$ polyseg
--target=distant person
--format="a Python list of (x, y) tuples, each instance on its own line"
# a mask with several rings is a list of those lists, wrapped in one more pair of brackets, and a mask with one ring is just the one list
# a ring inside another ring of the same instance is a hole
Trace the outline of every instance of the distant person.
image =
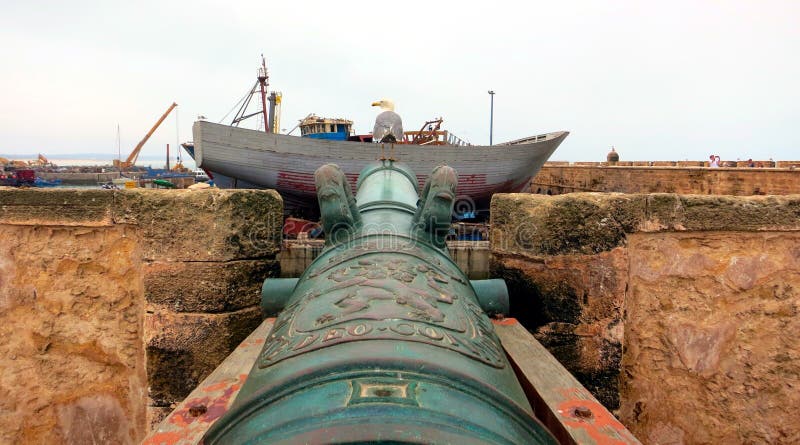
[(720, 167), (719, 162), (719, 156), (715, 156), (713, 154), (709, 156), (709, 167), (716, 168)]
[(751, 168), (755, 167), (755, 164), (751, 157), (749, 158), (747, 162), (748, 162), (747, 166)]

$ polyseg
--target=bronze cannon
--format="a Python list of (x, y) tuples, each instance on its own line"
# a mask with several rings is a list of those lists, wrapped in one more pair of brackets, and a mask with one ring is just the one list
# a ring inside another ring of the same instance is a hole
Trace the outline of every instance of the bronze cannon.
[(456, 171), (443, 165), (432, 170), (420, 198), (416, 175), (402, 164), (384, 159), (366, 167), (359, 176), (355, 198), (344, 174), (336, 165), (326, 165), (317, 170), (315, 177), (326, 240), (325, 249), (298, 280), (266, 280), (263, 290), (271, 308), (283, 308), (232, 408), (204, 435), (204, 444), (268, 443), (273, 444), (556, 444), (546, 428), (537, 420), (484, 310), (498, 304), (492, 296), (504, 294), (503, 282), (471, 283), (448, 255), (444, 241), (450, 226), (457, 181)]

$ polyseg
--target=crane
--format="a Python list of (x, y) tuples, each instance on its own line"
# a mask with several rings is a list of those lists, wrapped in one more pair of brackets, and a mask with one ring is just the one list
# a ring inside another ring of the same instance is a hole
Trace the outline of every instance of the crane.
[(114, 160), (114, 166), (123, 169), (129, 168), (134, 165), (143, 146), (155, 131), (177, 105), (174, 101), (144, 137), (137, 145), (130, 154), (125, 161), (118, 160)]
[(38, 158), (34, 160), (29, 162), (30, 165), (35, 166), (46, 166), (50, 164), (49, 160), (43, 155), (39, 152), (38, 157)]

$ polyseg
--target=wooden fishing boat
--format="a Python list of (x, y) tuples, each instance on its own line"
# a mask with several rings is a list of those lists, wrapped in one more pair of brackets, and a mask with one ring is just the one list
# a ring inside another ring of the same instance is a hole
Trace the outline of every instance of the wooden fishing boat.
[(368, 163), (382, 157), (391, 158), (409, 165), (417, 175), (420, 186), (424, 185), (427, 176), (436, 165), (446, 164), (456, 169), (459, 175), (458, 194), (464, 206), (473, 206), (472, 210), (486, 208), (493, 193), (516, 192), (525, 189), (531, 179), (569, 133), (565, 131), (543, 134), (490, 146), (456, 145), (440, 140), (441, 134), (427, 134), (428, 139), (418, 143), (379, 144), (379, 143), (292, 136), (248, 129), (198, 120), (193, 127), (193, 156), (198, 166), (209, 172), (219, 187), (260, 187), (277, 189), (286, 199), (315, 202), (314, 170), (327, 163), (336, 163), (341, 167), (350, 182), (354, 185), (359, 172)]
[[(565, 131), (537, 135), (500, 144), (485, 146), (471, 145), (445, 130), (441, 130), (442, 118), (425, 122), (419, 131), (406, 131), (392, 144), (373, 143), (372, 134), (360, 135), (353, 134), (351, 120), (325, 118), (310, 114), (298, 123), (302, 136), (279, 133), (281, 94), (273, 91), (268, 95), (269, 77), (263, 55), (262, 65), (258, 72), (257, 79), (250, 91), (240, 102), (240, 107), (230, 126), (201, 120), (193, 124), (193, 142), (181, 144), (196, 161), (197, 166), (206, 171), (217, 186), (223, 188), (272, 188), (281, 193), (287, 207), (316, 207), (314, 171), (326, 163), (337, 163), (353, 186), (362, 168), (370, 162), (383, 158), (393, 159), (408, 164), (415, 173), (421, 188), (435, 166), (445, 164), (455, 168), (459, 176), (457, 212), (466, 215), (486, 208), (493, 193), (522, 191), (527, 188), (529, 182), (569, 133)], [(239, 123), (255, 115), (263, 118), (263, 131), (240, 128)], [(252, 98), (261, 96), (260, 110), (252, 113), (247, 111)], [(383, 104), (391, 101), (382, 101), (373, 105)]]

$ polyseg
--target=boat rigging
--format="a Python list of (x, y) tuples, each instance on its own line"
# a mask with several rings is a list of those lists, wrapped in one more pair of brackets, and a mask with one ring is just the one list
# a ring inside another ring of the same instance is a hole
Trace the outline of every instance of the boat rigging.
[[(282, 93), (274, 91), (270, 92), (268, 97), (269, 76), (264, 56), (261, 54), (262, 64), (257, 73), (257, 80), (244, 98), (239, 101), (241, 104), (230, 125), (238, 127), (241, 122), (254, 116), (263, 115), (264, 131), (270, 133), (279, 133), (280, 123), (280, 107), (282, 99)], [(261, 99), (261, 109), (257, 111), (249, 113), (247, 111), (253, 97), (259, 91)]]

